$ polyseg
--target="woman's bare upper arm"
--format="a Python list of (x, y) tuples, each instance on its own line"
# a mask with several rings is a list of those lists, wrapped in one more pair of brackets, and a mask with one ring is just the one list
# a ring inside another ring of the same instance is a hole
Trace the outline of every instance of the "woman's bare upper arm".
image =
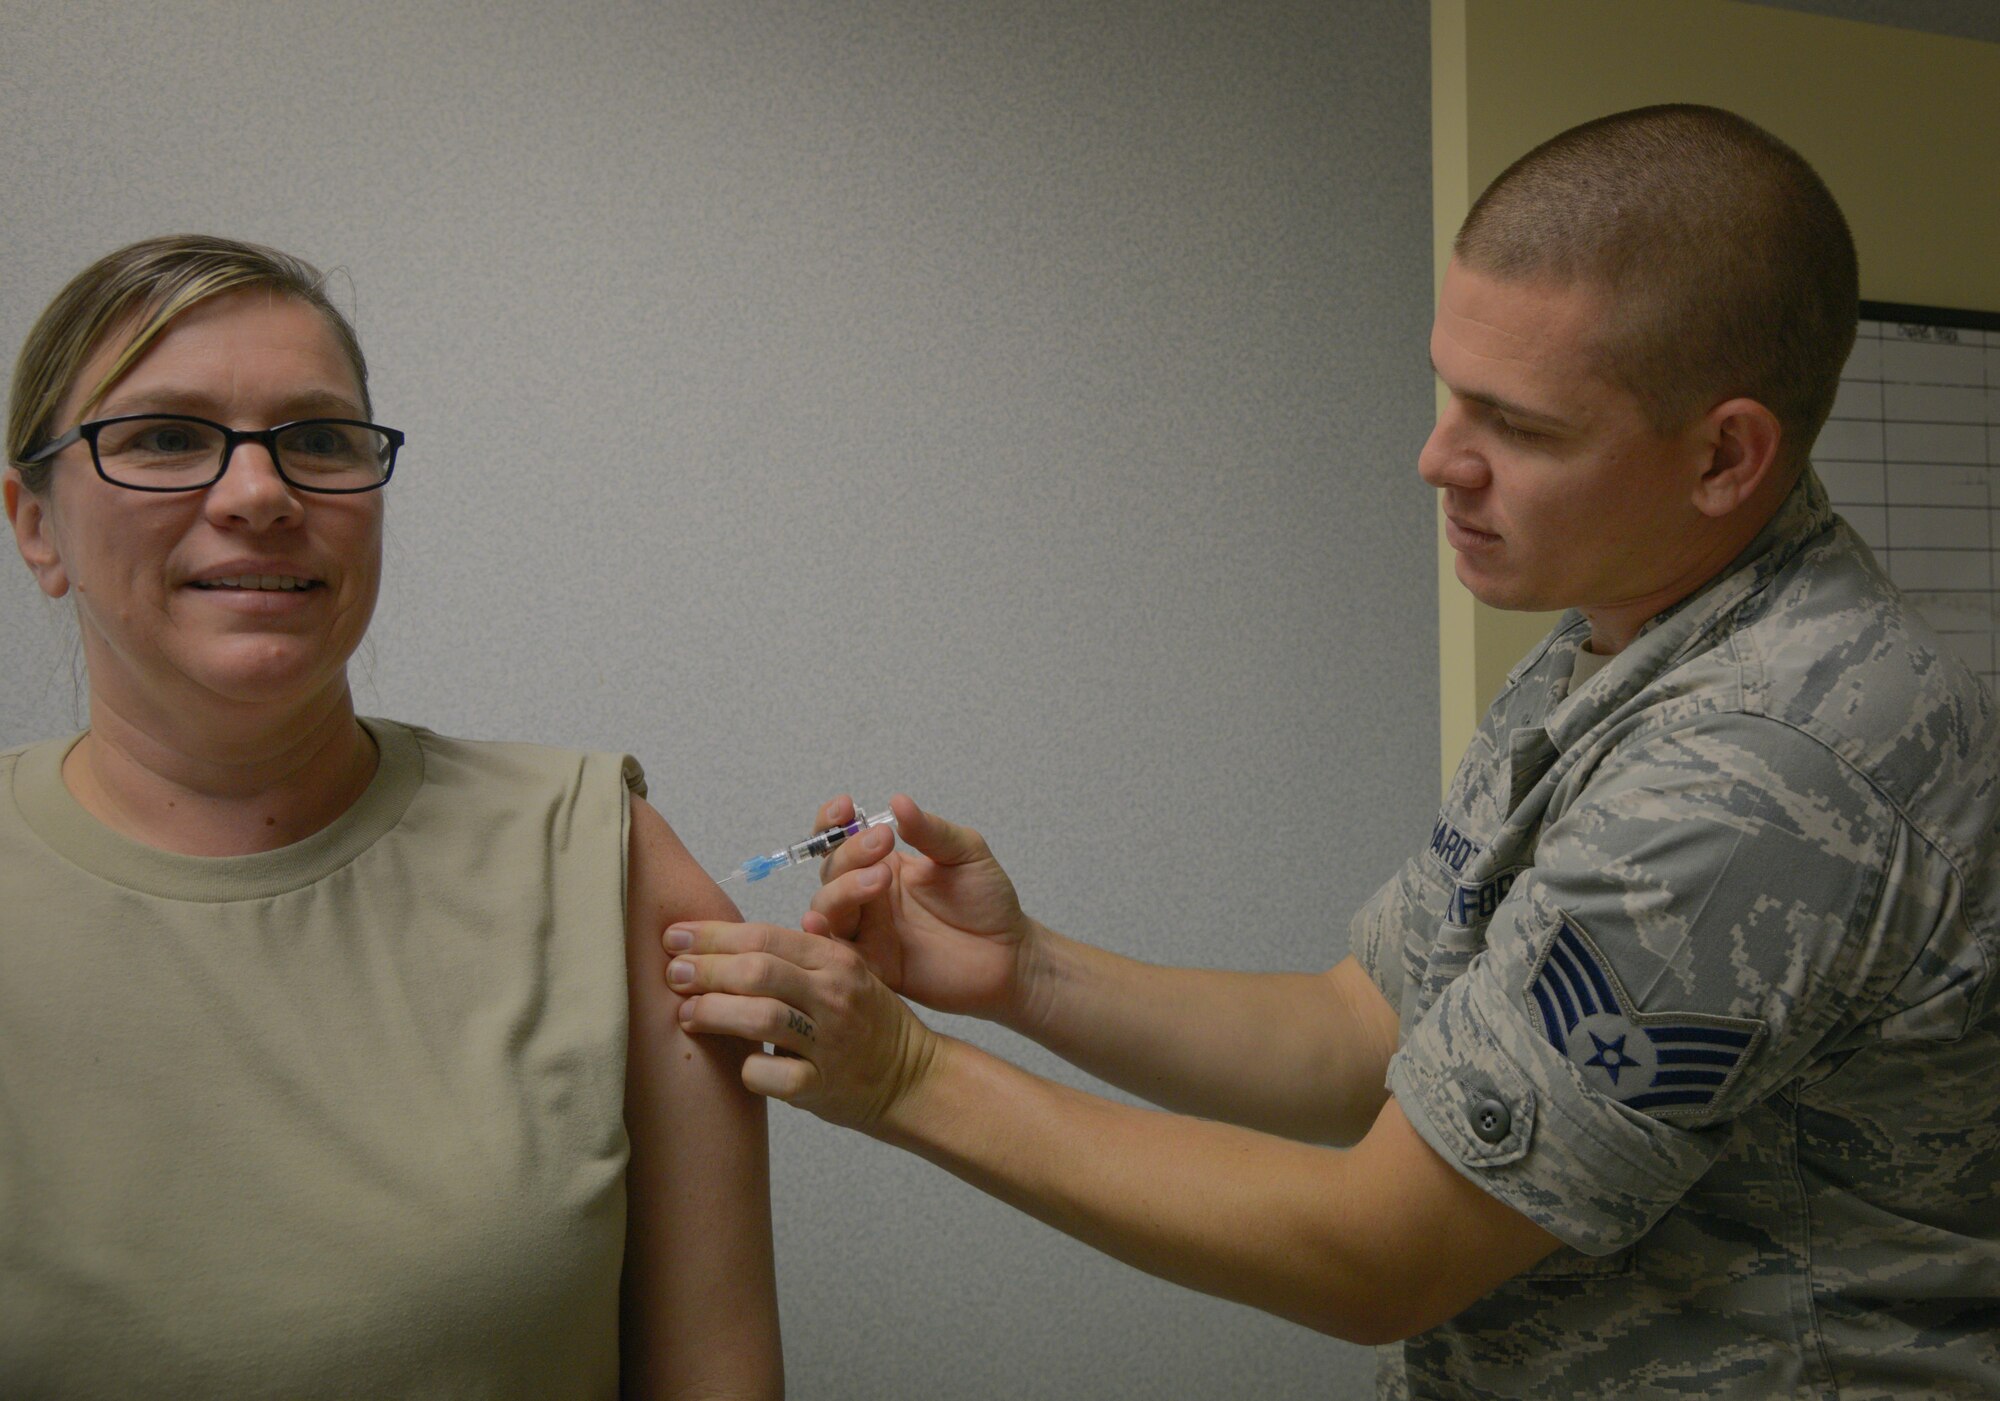
[(625, 1120), (631, 1145), (622, 1339), (627, 1377), (642, 1395), (684, 1395), (721, 1386), (730, 1395), (777, 1395), (782, 1388), (769, 1208), (769, 1177), (763, 1101), (742, 1088), (743, 1042), (690, 1036), (678, 1023), (679, 998), (666, 983), (662, 932), (676, 919), (738, 919), (732, 903), (700, 869), (661, 816), (644, 799), (631, 798), (626, 931), (630, 1019)]
[(667, 925), (684, 918), (737, 919), (733, 905), (697, 865), (664, 820), (646, 801), (632, 797), (626, 934), (631, 1025), (628, 1052), (627, 1126), (634, 1134), (673, 1121), (673, 1133), (660, 1135), (677, 1159), (689, 1145), (711, 1139), (717, 1152), (736, 1139), (754, 1135), (756, 1156), (763, 1157), (763, 1102), (741, 1087), (739, 1066), (747, 1048), (734, 1040), (695, 1037), (682, 1030), (678, 1018), (680, 999), (668, 986), (662, 935)]
[(670, 1114), (681, 1121), (674, 1138), (705, 1132), (693, 1110), (714, 1108), (718, 1129), (733, 1121), (740, 1127), (755, 1118), (761, 1145), (762, 1103), (742, 1088), (739, 1077), (744, 1045), (690, 1036), (678, 1024), (679, 997), (668, 987), (662, 934), (669, 923), (688, 918), (737, 920), (736, 908), (699, 867), (662, 817), (643, 798), (631, 797), (626, 936), (631, 1025), (628, 1052), (627, 1124), (635, 1131), (655, 1117)]

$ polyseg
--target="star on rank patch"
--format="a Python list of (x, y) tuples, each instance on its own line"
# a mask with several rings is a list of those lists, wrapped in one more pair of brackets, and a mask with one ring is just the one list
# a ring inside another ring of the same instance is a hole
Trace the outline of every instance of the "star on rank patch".
[(1618, 1083), (1622, 1071), (1627, 1068), (1642, 1066), (1642, 1061), (1626, 1056), (1625, 1047), (1632, 1033), (1622, 1033), (1612, 1040), (1606, 1040), (1593, 1031), (1589, 1033), (1597, 1053), (1583, 1063), (1589, 1067), (1597, 1067), (1605, 1070), (1614, 1086)]
[(1580, 926), (1564, 914), (1533, 972), (1525, 992), (1549, 1043), (1577, 1066), (1587, 1086), (1633, 1109), (1664, 1119), (1700, 1117), (1735, 1077), (1766, 1030), (1761, 1021), (1699, 1013), (1638, 1013), (1607, 958)]

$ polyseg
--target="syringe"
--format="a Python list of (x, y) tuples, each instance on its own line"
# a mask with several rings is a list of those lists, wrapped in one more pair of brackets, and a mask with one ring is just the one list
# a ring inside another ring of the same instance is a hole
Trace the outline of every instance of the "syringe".
[(896, 822), (894, 814), (886, 810), (871, 815), (857, 807), (854, 819), (849, 823), (824, 829), (805, 840), (766, 855), (752, 857), (718, 879), (718, 885), (741, 877), (751, 884), (777, 871), (823, 857), (850, 838), (870, 828), (886, 825), (893, 827)]

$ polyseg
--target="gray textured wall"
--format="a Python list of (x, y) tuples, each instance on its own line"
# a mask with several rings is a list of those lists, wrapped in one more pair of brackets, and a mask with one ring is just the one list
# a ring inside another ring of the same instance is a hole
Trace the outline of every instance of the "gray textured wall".
[[(791, 833), (824, 794), (901, 789), (987, 830), (1039, 915), (1072, 932), (1149, 959), (1260, 968), (1323, 967), (1343, 954), (1345, 916), (1425, 829), (1437, 773), (1432, 507), (1412, 468), (1430, 414), (1427, 6), (1358, 0), (1230, 5), (1130, 3), (532, 4), (522, 0), (165, 5), (0, 3), (0, 122), (11, 152), (0, 341), (13, 347), (59, 283), (97, 252), (156, 231), (212, 228), (346, 267), (383, 417), (412, 437), (391, 501), (388, 584), (356, 681), (363, 708), (466, 734), (634, 750), (650, 766), (656, 803), (714, 867)], [(788, 1359), (796, 1397), (1281, 1397), (1363, 1395), (1363, 1353), (1115, 1266), (916, 1161), (779, 1109), (773, 1143)], [(72, 726), (71, 623), (15, 569), (0, 570), (0, 745)], [(756, 917), (793, 917), (806, 891), (774, 882), (745, 903)], [(975, 1039), (1071, 1079), (1031, 1049), (976, 1028)]]

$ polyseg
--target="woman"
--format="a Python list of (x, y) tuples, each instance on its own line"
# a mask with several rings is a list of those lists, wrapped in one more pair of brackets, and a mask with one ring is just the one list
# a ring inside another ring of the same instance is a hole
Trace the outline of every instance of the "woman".
[(89, 675), (90, 729), (0, 756), (0, 1297), (0, 1395), (601, 1396), (628, 1394), (762, 1396), (781, 1392), (762, 1109), (740, 1086), (740, 1058), (682, 1033), (664, 980), (658, 932), (676, 917), (728, 917), (729, 905), (650, 806), (631, 758), (454, 740), (354, 713), (345, 671), (378, 595), (384, 494), (402, 435), (374, 425), (361, 350), (311, 267), (275, 251), (208, 237), (141, 242), (103, 258), (65, 288), (28, 337), (13, 381), (4, 500), (23, 557), (45, 595), (73, 598)]

